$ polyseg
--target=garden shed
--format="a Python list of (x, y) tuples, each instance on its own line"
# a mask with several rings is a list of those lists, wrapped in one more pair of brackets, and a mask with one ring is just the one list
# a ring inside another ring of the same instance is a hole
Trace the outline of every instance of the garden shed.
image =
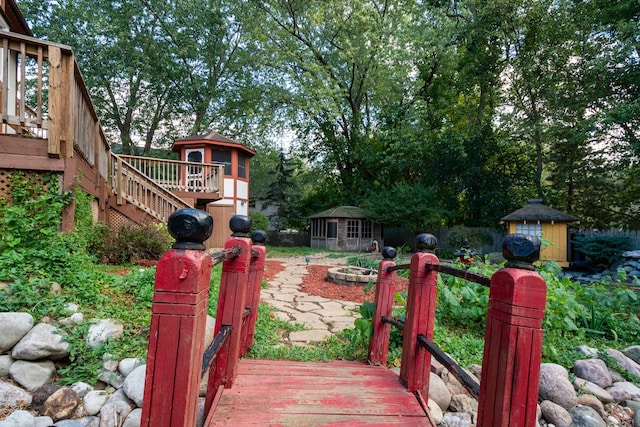
[(568, 225), (579, 222), (579, 218), (562, 212), (542, 204), (542, 200), (536, 199), (530, 201), (527, 205), (503, 217), (501, 221), (507, 225), (507, 232), (510, 234), (526, 234), (535, 236), (551, 242), (542, 249), (540, 259), (545, 260), (556, 261), (561, 267), (569, 267), (568, 250)]
[(368, 218), (364, 210), (353, 206), (338, 206), (315, 214), (310, 216), (311, 226), (311, 248), (352, 251), (371, 251), (372, 244), (377, 243), (377, 248), (382, 248), (382, 226)]

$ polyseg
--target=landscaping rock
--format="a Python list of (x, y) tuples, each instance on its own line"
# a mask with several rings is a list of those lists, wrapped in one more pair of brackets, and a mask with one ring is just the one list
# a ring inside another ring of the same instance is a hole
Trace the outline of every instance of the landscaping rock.
[(439, 427), (467, 427), (472, 426), (473, 422), (471, 414), (465, 413), (455, 413), (449, 412), (444, 415), (442, 422)]
[(443, 411), (447, 410), (451, 402), (451, 395), (446, 385), (442, 379), (437, 375), (431, 371), (430, 375), (429, 390), (428, 394), (430, 399), (432, 399)]
[(639, 399), (640, 397), (640, 389), (632, 383), (624, 381), (626, 382), (619, 382), (615, 383), (606, 390), (613, 398), (617, 402), (621, 402), (626, 400)]
[(576, 406), (569, 411), (573, 423), (573, 427), (607, 427), (606, 423), (594, 409), (588, 406)]
[(54, 421), (49, 417), (41, 416), (37, 416), (39, 417), (35, 417), (36, 425), (36, 427), (49, 427), (54, 424)]
[(636, 363), (630, 358), (626, 356), (621, 352), (617, 350), (611, 349), (607, 349), (608, 355), (614, 358), (618, 363), (623, 370), (630, 374), (640, 378), (640, 364)]
[(593, 383), (592, 383), (581, 378), (576, 378), (573, 383), (576, 390), (579, 392), (587, 393), (596, 396), (601, 402), (606, 403), (613, 403), (614, 399), (609, 392)]
[(76, 420), (61, 420), (52, 425), (55, 427), (86, 427), (85, 425), (80, 422)]
[(571, 413), (563, 407), (549, 400), (545, 400), (540, 403), (540, 407), (542, 415), (547, 422), (557, 427), (570, 427), (572, 422)]
[(605, 362), (600, 359), (585, 359), (573, 361), (573, 372), (579, 377), (597, 385), (598, 386), (604, 389), (612, 385), (613, 381), (611, 375)]
[(470, 413), (477, 414), (478, 410), (478, 402), (472, 397), (466, 394), (458, 394), (453, 396), (452, 395), (450, 406), (449, 404), (449, 409), (458, 412), (465, 412)]
[(0, 325), (2, 325), (2, 334), (0, 334), (0, 354), (12, 348), (33, 328), (34, 320), (30, 314), (18, 312), (6, 312), (4, 313), (0, 313)]
[(88, 392), (93, 391), (94, 387), (89, 384), (84, 382), (77, 382), (73, 384), (72, 383), (71, 387), (78, 395), (80, 398), (84, 398)]
[(32, 398), (31, 395), (19, 387), (0, 380), (0, 407), (19, 408), (31, 405)]
[(120, 401), (118, 402), (108, 403), (104, 405), (101, 409), (100, 414), (100, 427), (120, 427), (124, 421), (132, 411), (132, 408), (124, 402)]
[(34, 391), (32, 395), (33, 399), (31, 404), (31, 408), (38, 413), (41, 413), (42, 407), (45, 401), (53, 394), (61, 388), (61, 386), (53, 384), (47, 384), (40, 387)]
[(63, 340), (62, 336), (56, 332), (56, 328), (51, 325), (40, 323), (35, 326), (14, 346), (11, 354), (14, 359), (19, 360), (39, 360), (44, 359), (57, 360), (65, 358), (69, 355), (68, 348), (69, 344)]
[(112, 338), (117, 338), (122, 335), (124, 328), (122, 324), (111, 319), (100, 319), (98, 322), (90, 327), (86, 339), (87, 346), (96, 347), (105, 343)]
[(80, 399), (76, 392), (68, 387), (64, 387), (52, 394), (44, 403), (42, 408), (41, 415), (50, 417), (55, 421), (61, 420), (69, 417), (73, 414), (80, 403)]
[(0, 427), (36, 427), (36, 421), (34, 416), (30, 412), (22, 410), (19, 410), (9, 415), (4, 421), (0, 422)]
[(30, 391), (33, 391), (51, 381), (56, 370), (53, 362), (49, 360), (38, 362), (33, 362), (18, 360), (11, 365), (10, 372), (10, 377), (23, 387)]
[(588, 406), (592, 408), (604, 419), (606, 415), (604, 408), (603, 402), (593, 395), (589, 394), (578, 395), (577, 404), (579, 405)]
[(118, 365), (118, 370), (123, 376), (127, 376), (136, 368), (145, 364), (145, 361), (137, 358), (125, 358), (120, 361)]
[(0, 378), (3, 377), (7, 377), (9, 374), (10, 367), (14, 360), (11, 356), (7, 355), (0, 355)]
[(122, 425), (122, 427), (140, 427), (141, 423), (142, 415), (142, 409), (138, 408), (137, 408), (132, 411), (131, 412)]
[(89, 392), (84, 396), (83, 400), (83, 404), (87, 415), (92, 416), (100, 413), (100, 410), (104, 405), (110, 397), (109, 393), (102, 390), (94, 390)]
[(568, 378), (568, 371), (560, 365), (549, 363), (542, 363), (540, 370), (540, 376), (539, 395), (541, 399), (552, 401), (566, 409), (571, 409), (576, 405), (577, 395), (571, 383)]
[(138, 407), (142, 407), (143, 400), (145, 379), (146, 371), (146, 365), (142, 365), (132, 371), (130, 375), (126, 377), (123, 387), (124, 392), (128, 398), (132, 400)]
[(443, 411), (442, 410), (439, 405), (430, 398), (428, 400), (428, 408), (429, 414), (436, 425), (440, 425), (442, 422), (444, 415)]

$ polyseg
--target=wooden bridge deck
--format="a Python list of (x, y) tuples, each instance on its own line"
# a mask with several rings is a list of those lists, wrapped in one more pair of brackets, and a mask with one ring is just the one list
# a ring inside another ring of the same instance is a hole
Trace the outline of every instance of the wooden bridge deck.
[(256, 360), (242, 359), (239, 364), (237, 377), (232, 387), (224, 390), (217, 406), (205, 424), (209, 427), (222, 425), (299, 426), (433, 426), (415, 396), (407, 391), (400, 383), (397, 375), (384, 367), (367, 365), (356, 362), (337, 361), (325, 363)]

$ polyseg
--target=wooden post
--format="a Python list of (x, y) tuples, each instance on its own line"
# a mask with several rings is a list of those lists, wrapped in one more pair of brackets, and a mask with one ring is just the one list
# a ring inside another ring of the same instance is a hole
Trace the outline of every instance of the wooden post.
[(395, 266), (393, 259), (396, 255), (396, 250), (392, 247), (387, 246), (383, 248), (383, 259), (379, 265), (376, 284), (375, 303), (376, 309), (372, 321), (372, 326), (373, 330), (369, 345), (368, 354), (368, 360), (372, 364), (386, 365), (388, 356), (391, 325), (382, 321), (383, 316), (391, 318), (394, 301), (395, 281), (396, 275), (396, 271), (388, 271), (389, 268)]
[(147, 360), (144, 398), (141, 426), (193, 427), (197, 421), (199, 386), (204, 342), (204, 338), (212, 261), (210, 256), (204, 252), (203, 241), (211, 235), (213, 220), (204, 212), (193, 209), (184, 209), (176, 212), (169, 218), (169, 231), (177, 240), (172, 249), (164, 254), (157, 266)]
[(240, 255), (230, 260), (224, 261), (220, 286), (215, 329), (216, 335), (223, 326), (231, 326), (231, 333), (212, 363), (208, 380), (208, 390), (205, 405), (205, 413), (209, 413), (218, 389), (222, 384), (226, 388), (230, 388), (236, 375), (238, 360), (240, 356), (242, 324), (245, 306), (252, 242), (248, 235), (251, 225), (251, 219), (244, 215), (236, 215), (230, 220), (230, 225), (233, 235), (226, 240), (225, 249), (240, 247)]
[(417, 336), (422, 333), (429, 340), (433, 340), (437, 291), (437, 272), (425, 268), (426, 263), (439, 264), (438, 258), (431, 252), (435, 247), (437, 243), (435, 236), (428, 234), (420, 234), (416, 240), (416, 252), (411, 259), (409, 284), (405, 325), (403, 335), (402, 361), (400, 375), (400, 380), (407, 388), (408, 392), (428, 392), (430, 376), (431, 354), (417, 343)]
[(257, 252), (258, 256), (253, 258), (249, 268), (248, 286), (246, 297), (246, 306), (250, 311), (249, 317), (247, 318), (243, 327), (243, 331), (241, 340), (242, 344), (241, 352), (240, 356), (244, 356), (249, 351), (253, 345), (256, 321), (257, 321), (261, 287), (264, 270), (266, 251), (264, 245), (266, 241), (266, 233), (263, 231), (255, 231), (252, 235), (253, 246), (251, 251)]
[(477, 426), (482, 427), (528, 427), (536, 425), (536, 415), (543, 333), (542, 328), (546, 298), (546, 284), (530, 264), (539, 258), (540, 242), (536, 237), (521, 235), (508, 235), (503, 244), (503, 253), (508, 262), (504, 268), (496, 272), (491, 278), (489, 307), (487, 315), (487, 319), (479, 401), (479, 408)]

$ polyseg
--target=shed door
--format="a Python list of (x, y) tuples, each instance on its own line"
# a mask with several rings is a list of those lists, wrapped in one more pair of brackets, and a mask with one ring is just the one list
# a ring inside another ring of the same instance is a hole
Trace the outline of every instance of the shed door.
[(334, 220), (327, 220), (327, 241), (326, 245), (327, 249), (334, 250), (338, 250), (338, 222)]

